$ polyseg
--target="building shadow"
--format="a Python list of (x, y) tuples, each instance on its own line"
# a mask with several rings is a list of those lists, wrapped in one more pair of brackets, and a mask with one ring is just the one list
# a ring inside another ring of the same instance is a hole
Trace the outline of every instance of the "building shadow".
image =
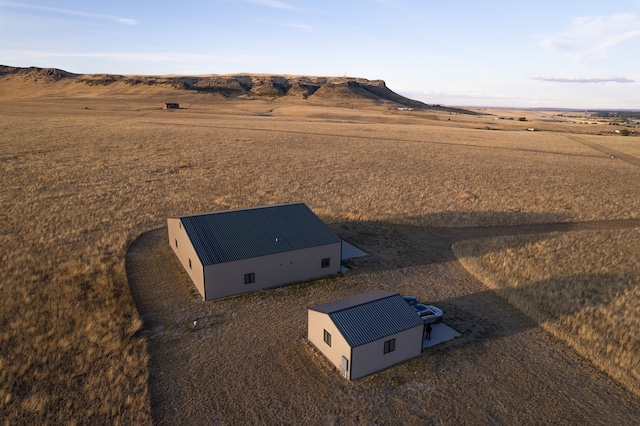
[[(560, 215), (514, 213), (510, 212), (446, 212), (414, 217), (391, 219), (387, 221), (344, 221), (332, 223), (328, 225), (344, 240), (369, 254), (369, 256), (349, 263), (354, 264), (375, 264), (393, 269), (446, 262), (457, 259), (452, 250), (453, 244), (466, 240), (492, 238), (507, 236), (529, 236), (525, 239), (505, 239), (503, 248), (514, 248), (545, 238), (545, 234), (589, 230), (617, 229), (639, 227), (640, 220), (625, 220), (582, 222), (567, 222), (568, 218)], [(432, 224), (471, 224), (474, 226), (436, 226)], [(486, 254), (491, 248), (487, 247), (484, 253), (481, 246), (479, 254)]]
[[(178, 419), (180, 410), (187, 406), (194, 395), (180, 395), (185, 386), (175, 386), (176, 381), (197, 380), (178, 375), (175, 366), (191, 354), (185, 348), (195, 345), (205, 337), (216, 337), (218, 321), (231, 321), (252, 313), (245, 312), (246, 298), (261, 299), (263, 307), (268, 307), (270, 302), (284, 298), (291, 309), (285, 323), (295, 323), (294, 332), (304, 336), (306, 306), (320, 302), (318, 298), (336, 294), (336, 286), (345, 286), (339, 291), (346, 295), (367, 291), (378, 285), (381, 290), (404, 292), (410, 288), (404, 284), (397, 286), (393, 279), (370, 279), (413, 269), (420, 270), (416, 276), (432, 277), (431, 270), (443, 270), (435, 279), (451, 279), (450, 288), (427, 302), (444, 309), (444, 322), (462, 334), (459, 338), (440, 344), (434, 349), (506, 338), (538, 327), (541, 322), (556, 320), (583, 310), (605, 305), (619, 297), (633, 285), (633, 277), (583, 274), (559, 277), (512, 288), (492, 290), (485, 287), (460, 266), (451, 248), (453, 244), (464, 240), (512, 235), (530, 235), (526, 242), (545, 237), (546, 233), (608, 227), (638, 226), (638, 221), (603, 222), (595, 224), (545, 223), (546, 215), (523, 218), (522, 214), (505, 213), (500, 226), (477, 226), (468, 228), (407, 225), (373, 221), (340, 221), (329, 225), (338, 236), (370, 255), (348, 261), (350, 271), (345, 275), (239, 296), (232, 300), (204, 302), (195, 293), (195, 288), (168, 246), (166, 226), (141, 234), (128, 248), (125, 263), (126, 272), (133, 298), (144, 324), (137, 337), (147, 339), (149, 354), (149, 386), (152, 416), (155, 423), (163, 423), (169, 418)], [(603, 280), (614, 283), (610, 287), (580, 292), (579, 285), (594, 280)], [(263, 329), (278, 325), (256, 321), (247, 335), (260, 335)], [(518, 300), (531, 299), (530, 312), (516, 308)], [(483, 214), (469, 222), (480, 224), (499, 213)], [(432, 216), (409, 218), (416, 223), (436, 223)], [(200, 358), (191, 357), (193, 371), (199, 371)], [(412, 288), (426, 288), (428, 283), (411, 283)], [(520, 243), (519, 239), (509, 239), (514, 248)], [(518, 220), (527, 223), (539, 223), (532, 225), (517, 225)], [(536, 299), (531, 295), (548, 295)]]
[[(594, 311), (613, 302), (637, 285), (637, 277), (632, 277), (627, 273), (618, 275), (612, 274), (579, 274), (556, 277), (510, 288), (488, 289), (455, 297), (429, 301), (443, 310), (444, 322), (463, 334), (462, 338), (453, 344), (461, 344), (481, 338), (493, 340), (506, 338), (540, 326), (542, 324), (557, 321), (576, 314), (584, 310)], [(607, 282), (606, 286), (593, 285), (594, 282)]]
[[(496, 226), (450, 227), (435, 227), (393, 224), (389, 222), (361, 221), (344, 221), (331, 224), (332, 229), (345, 240), (369, 254), (365, 257), (347, 260), (348, 274), (369, 274), (382, 271), (393, 275), (402, 269), (423, 268), (430, 270), (431, 266), (451, 263), (460, 265), (454, 272), (463, 274), (477, 283), (477, 291), (453, 297), (422, 301), (437, 306), (445, 311), (445, 321), (464, 335), (452, 344), (458, 344), (479, 338), (500, 339), (537, 327), (542, 323), (556, 321), (585, 309), (597, 308), (616, 300), (632, 287), (637, 278), (608, 273), (596, 275), (592, 274), (581, 274), (562, 276), (510, 288), (490, 289), (473, 277), (460, 264), (451, 247), (456, 243), (474, 239), (487, 239), (508, 236), (527, 238), (506, 238), (498, 248), (488, 245), (484, 248), (480, 245), (475, 255), (482, 255), (494, 250), (514, 249), (547, 238), (548, 234), (574, 231), (634, 228), (640, 226), (640, 220), (623, 220), (576, 223), (558, 221), (566, 218), (556, 216), (490, 212), (477, 214), (452, 212), (445, 214), (428, 215), (410, 220), (422, 223), (436, 223), (449, 216), (463, 219), (464, 223), (485, 223), (491, 218), (502, 218), (496, 221), (503, 224)], [(592, 282), (607, 282), (606, 286), (596, 287)], [(544, 222), (551, 218), (557, 222)], [(504, 319), (509, 318), (508, 324)]]

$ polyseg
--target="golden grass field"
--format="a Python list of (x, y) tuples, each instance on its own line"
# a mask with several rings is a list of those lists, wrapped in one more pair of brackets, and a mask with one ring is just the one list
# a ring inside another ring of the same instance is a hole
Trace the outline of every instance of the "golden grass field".
[[(110, 93), (108, 89), (68, 89), (53, 94), (36, 85), (27, 93), (7, 86), (0, 88), (0, 290), (0, 417), (8, 424), (138, 424), (179, 422), (180, 417), (157, 408), (164, 399), (153, 368), (164, 347), (150, 336), (133, 299), (124, 262), (130, 246), (143, 233), (163, 228), (168, 216), (276, 203), (305, 202), (342, 236), (364, 246), (380, 263), (357, 263), (353, 274), (330, 280), (275, 291), (204, 305), (188, 295), (181, 304), (224, 318), (219, 332), (228, 337), (256, 324), (235, 323), (227, 310), (264, 309), (266, 300), (281, 308), (280, 293), (303, 304), (291, 314), (299, 319), (308, 305), (374, 288), (411, 292), (443, 302), (453, 323), (473, 336), (469, 321), (486, 322), (474, 310), (469, 294), (499, 295), (530, 317), (513, 323), (534, 324), (501, 334), (497, 319), (453, 353), (448, 348), (351, 385), (341, 383), (304, 342), (305, 323), (296, 324), (289, 341), (298, 363), (286, 377), (292, 381), (308, 362), (326, 401), (337, 394), (352, 401), (341, 409), (340, 401), (328, 405), (326, 417), (303, 382), (290, 386), (308, 400), (286, 393), (287, 385), (272, 378), (256, 387), (267, 395), (273, 385), (291, 417), (264, 406), (275, 402), (261, 395), (253, 407), (237, 398), (252, 393), (225, 376), (218, 381), (229, 385), (229, 394), (211, 391), (220, 424), (314, 421), (318, 423), (394, 422), (403, 419), (447, 423), (513, 422), (519, 418), (538, 421), (536, 400), (551, 403), (558, 390), (545, 382), (527, 385), (529, 379), (490, 385), (498, 390), (470, 395), (468, 376), (482, 381), (524, 366), (517, 352), (541, 369), (548, 367), (531, 349), (538, 339), (553, 362), (557, 350), (576, 381), (557, 379), (567, 407), (556, 407), (549, 418), (566, 423), (585, 415), (602, 416), (587, 406), (607, 407), (607, 415), (625, 424), (640, 410), (638, 347), (640, 272), (640, 167), (592, 148), (588, 143), (640, 158), (639, 138), (591, 134), (606, 126), (537, 122), (542, 113), (517, 112), (530, 122), (498, 122), (487, 116), (468, 116), (429, 111), (401, 112), (390, 106), (350, 100), (307, 102), (300, 100), (230, 100), (153, 88)], [(432, 267), (414, 253), (436, 256), (428, 241), (411, 239), (434, 228), (458, 228), (454, 249), (461, 261), (486, 287), (462, 270), (454, 258), (441, 262), (459, 277), (452, 284), (444, 271), (427, 287)], [(584, 223), (595, 222), (595, 230), (465, 240), (465, 228)], [(510, 359), (512, 364), (486, 363), (482, 352)], [(264, 359), (247, 357), (243, 369), (258, 370)], [(185, 109), (164, 111), (159, 108), (163, 101), (179, 102)], [(442, 379), (419, 372), (425, 367), (443, 369)], [(430, 383), (447, 388), (435, 402)], [(474, 376), (473, 362), (486, 368), (488, 376)], [(190, 340), (190, 357), (198, 353), (197, 340)], [(622, 222), (620, 229), (608, 229), (606, 222)], [(189, 392), (189, 381), (181, 380), (180, 392)], [(573, 398), (571, 385), (586, 389)], [(512, 394), (520, 385), (531, 394)], [(502, 406), (497, 395), (512, 398)], [(521, 314), (499, 307), (516, 319)], [(233, 358), (218, 360), (222, 366), (233, 362)], [(600, 396), (598, 386), (615, 401)], [(305, 416), (305, 404), (316, 407)], [(440, 410), (435, 416), (426, 403)], [(526, 132), (533, 126), (543, 131)]]
[(515, 237), (511, 236), (480, 240), (467, 240), (454, 245), (454, 251), (464, 266), (490, 288), (498, 290), (499, 294), (547, 330), (565, 342), (621, 383), (632, 393), (640, 396), (640, 336), (634, 332), (640, 323), (640, 260), (637, 252), (640, 242), (640, 226), (633, 229), (584, 231)]

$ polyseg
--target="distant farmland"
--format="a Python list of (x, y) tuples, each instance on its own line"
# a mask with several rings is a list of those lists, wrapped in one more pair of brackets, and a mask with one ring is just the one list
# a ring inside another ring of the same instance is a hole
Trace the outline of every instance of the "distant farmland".
[[(396, 104), (353, 98), (249, 100), (220, 98), (162, 87), (134, 88), (109, 94), (108, 88), (76, 85), (50, 91), (44, 83), (15, 81), (0, 89), (1, 246), (0, 416), (10, 423), (170, 423), (207, 417), (221, 423), (336, 422), (388, 423), (400, 418), (421, 423), (531, 422), (536, 423), (574, 421), (632, 423), (640, 409), (638, 339), (640, 293), (640, 167), (592, 147), (596, 144), (638, 159), (640, 151), (633, 137), (595, 135), (607, 126), (543, 122), (543, 112), (525, 112), (528, 122), (493, 120), (494, 116), (460, 114), (448, 111), (398, 111)], [(334, 278), (207, 304), (196, 299), (161, 237), (168, 216), (287, 202), (305, 202), (343, 237), (371, 254), (351, 265), (352, 272)], [(348, 385), (305, 342), (305, 307), (370, 289), (391, 290), (441, 303), (448, 322), (464, 333), (457, 343)], [(153, 280), (173, 294), (182, 326), (154, 328), (144, 321), (131, 291), (132, 282), (142, 286)], [(186, 326), (194, 318), (209, 318), (207, 330), (196, 331)], [(161, 110), (168, 101), (181, 103), (180, 110)]]

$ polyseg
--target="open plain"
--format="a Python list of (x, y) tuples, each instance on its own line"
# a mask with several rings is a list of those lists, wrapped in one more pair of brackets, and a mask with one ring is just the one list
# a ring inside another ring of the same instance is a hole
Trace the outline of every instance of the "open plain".
[[(610, 126), (549, 119), (553, 112), (510, 111), (528, 121), (495, 120), (508, 112), (484, 110), (476, 116), (435, 109), (400, 112), (394, 104), (355, 98), (226, 98), (163, 87), (62, 87), (51, 91), (45, 82), (0, 83), (0, 357), (0, 417), (8, 424), (68, 423), (133, 424), (339, 424), (381, 423), (504, 424), (635, 424), (640, 415), (640, 159), (640, 138), (612, 134)], [(348, 263), (350, 272), (331, 278), (214, 302), (201, 302), (165, 242), (167, 216), (287, 202), (304, 202), (345, 239), (371, 255)], [(426, 350), (419, 358), (353, 383), (345, 382), (305, 340), (307, 306), (373, 289), (388, 290), (416, 296), (444, 308), (446, 322), (464, 335), (448, 344)], [(180, 102), (181, 110), (161, 110), (162, 102)]]

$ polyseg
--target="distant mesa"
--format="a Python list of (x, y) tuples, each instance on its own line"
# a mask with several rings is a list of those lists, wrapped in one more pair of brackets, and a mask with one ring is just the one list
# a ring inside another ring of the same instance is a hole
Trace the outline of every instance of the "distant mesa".
[(420, 110), (436, 108), (440, 110), (465, 113), (471, 113), (470, 111), (427, 104), (401, 96), (388, 88), (383, 80), (372, 80), (350, 77), (325, 77), (251, 74), (190, 76), (153, 76), (145, 75), (137, 76), (110, 74), (75, 74), (60, 69), (31, 67), (25, 68), (0, 65), (0, 83), (6, 79), (18, 79), (25, 83), (31, 82), (44, 83), (73, 82), (87, 86), (108, 86), (111, 94), (119, 88), (142, 88), (146, 86), (192, 91), (230, 98), (278, 98), (288, 96), (306, 99), (333, 99), (348, 100), (363, 99), (378, 103), (392, 102), (405, 110)]
[(0, 65), (0, 77), (2, 78), (13, 75), (23, 77), (25, 81), (47, 81), (52, 82), (61, 80), (67, 78), (77, 78), (79, 75), (55, 68), (43, 68), (31, 67), (25, 68)]

